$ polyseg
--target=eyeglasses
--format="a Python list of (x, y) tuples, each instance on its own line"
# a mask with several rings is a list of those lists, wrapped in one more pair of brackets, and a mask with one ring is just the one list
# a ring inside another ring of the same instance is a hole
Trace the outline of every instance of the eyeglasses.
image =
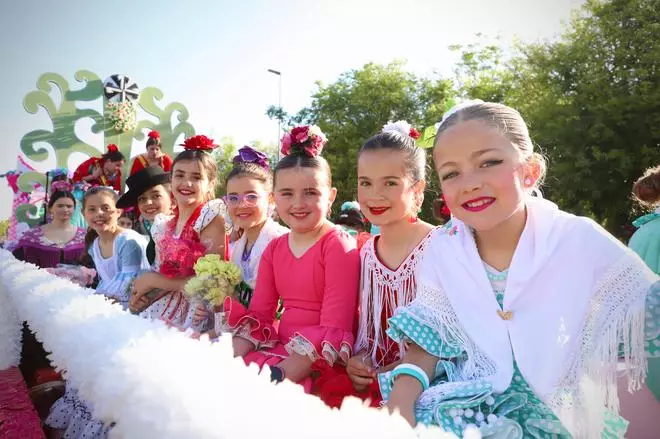
[(224, 197), (226, 204), (230, 206), (238, 206), (242, 203), (247, 207), (255, 207), (261, 198), (258, 194), (253, 193), (249, 193), (243, 195), (231, 194)]

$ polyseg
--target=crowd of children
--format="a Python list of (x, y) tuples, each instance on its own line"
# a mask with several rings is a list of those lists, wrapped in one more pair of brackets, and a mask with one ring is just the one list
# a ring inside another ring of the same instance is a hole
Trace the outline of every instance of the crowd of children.
[[(472, 425), (485, 437), (623, 437), (627, 424), (617, 413), (616, 371), (624, 365), (633, 391), (644, 383), (647, 356), (657, 358), (660, 333), (657, 232), (658, 211), (639, 220), (640, 231), (629, 243), (652, 268), (591, 220), (565, 213), (537, 193), (546, 171), (544, 159), (534, 151), (525, 123), (517, 111), (502, 104), (473, 101), (452, 108), (441, 120), (433, 149), (433, 161), (443, 195), (433, 207), (441, 227), (418, 219), (427, 180), (426, 152), (415, 144), (419, 133), (404, 121), (389, 123), (358, 148), (356, 202), (343, 203), (333, 222), (329, 220), (336, 195), (329, 164), (321, 155), (328, 139), (316, 126), (296, 126), (282, 139), (282, 158), (272, 169), (265, 155), (250, 147), (240, 148), (225, 182), (226, 194), (220, 199), (213, 198), (217, 172), (212, 139), (199, 135), (187, 139), (174, 161), (161, 153), (158, 133), (150, 133), (146, 153), (135, 159), (124, 195), (117, 194), (124, 158), (112, 145), (101, 159), (89, 159), (76, 170), (76, 179), (98, 184), (83, 195), (82, 211), (89, 230), (82, 246), (81, 229), (54, 226), (41, 232), (40, 238), (84, 247), (98, 274), (97, 290), (134, 314), (209, 335), (232, 334), (235, 355), (269, 370), (273, 382), (291, 380), (335, 408), (348, 396), (361, 398), (371, 405), (397, 410), (412, 424), (437, 425), (458, 435)], [(240, 266), (243, 280), (218, 312), (189, 300), (183, 292), (199, 257), (213, 253)], [(112, 427), (94, 419), (93, 409), (69, 389), (53, 406), (46, 422), (53, 430), (53, 437), (104, 437)], [(54, 224), (63, 224), (75, 207), (75, 196), (52, 197)], [(653, 184), (637, 184), (637, 197), (657, 206), (660, 192), (656, 169), (648, 172)], [(122, 209), (133, 209), (133, 218), (123, 218)]]

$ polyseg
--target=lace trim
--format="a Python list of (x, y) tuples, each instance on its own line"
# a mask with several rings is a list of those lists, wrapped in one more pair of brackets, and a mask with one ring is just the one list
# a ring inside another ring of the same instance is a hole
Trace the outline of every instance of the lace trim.
[(352, 352), (351, 347), (346, 343), (342, 341), (339, 353), (329, 341), (322, 341), (322, 350), (321, 355), (319, 355), (314, 345), (307, 339), (300, 335), (295, 335), (285, 346), (286, 351), (290, 354), (293, 353), (308, 357), (313, 363), (322, 358), (331, 366), (340, 361), (345, 364), (351, 356)]
[[(598, 282), (591, 300), (586, 320), (580, 335), (580, 347), (569, 361), (569, 367), (553, 393), (547, 398), (547, 402), (563, 423), (576, 437), (599, 437), (603, 427), (605, 407), (618, 414), (617, 377), (617, 366), (622, 342), (629, 391), (638, 390), (646, 375), (646, 361), (644, 340), (645, 298), (653, 282), (637, 261), (626, 254)], [(604, 405), (593, 401), (604, 401)]]
[(438, 333), (439, 337), (449, 345), (460, 347), (466, 353), (465, 358), (459, 362), (456, 379), (462, 381), (466, 381), (489, 377), (496, 374), (496, 365), (470, 338), (457, 316), (450, 301), (442, 289), (424, 284), (421, 284), (418, 289), (417, 298), (406, 308), (413, 314), (415, 319)]
[[(382, 316), (385, 309), (387, 316), (392, 316), (397, 307), (405, 306), (413, 301), (417, 287), (415, 276), (422, 255), (433, 232), (432, 229), (404, 260), (396, 271), (390, 270), (381, 263), (376, 255), (375, 240), (373, 237), (364, 245), (361, 276), (362, 282), (360, 300), (360, 318), (357, 339), (355, 345), (355, 352), (366, 351), (376, 368), (384, 365), (377, 361), (377, 352), (386, 350), (386, 336), (382, 326)], [(399, 343), (399, 356), (402, 357), (405, 349), (404, 345)]]

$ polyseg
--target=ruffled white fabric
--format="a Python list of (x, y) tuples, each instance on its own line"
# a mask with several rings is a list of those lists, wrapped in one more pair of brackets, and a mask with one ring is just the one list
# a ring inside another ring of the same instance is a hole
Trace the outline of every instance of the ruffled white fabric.
[[(349, 399), (339, 411), (328, 408), (314, 396), (304, 394), (300, 386), (286, 381), (277, 385), (271, 384), (269, 371), (259, 376), (257, 367), (247, 367), (241, 358), (234, 358), (230, 336), (221, 337), (218, 343), (211, 343), (204, 337), (200, 340), (189, 339), (189, 334), (167, 327), (163, 322), (141, 319), (112, 304), (104, 297), (14, 259), (10, 253), (0, 250), (0, 288), (15, 305), (20, 318), (26, 320), (52, 355), (53, 363), (61, 370), (66, 369), (66, 377), (73, 387), (79, 389), (80, 397), (92, 404), (94, 417), (107, 423), (116, 421), (110, 437), (135, 438), (209, 438), (268, 437), (272, 439), (334, 438), (340, 430), (345, 438), (377, 437), (381, 439), (444, 438), (454, 437), (435, 430), (414, 432), (404, 420), (381, 411), (363, 407), (361, 401)], [(332, 425), (333, 429), (318, 429), (323, 425)], [(259, 422), (254, 422), (254, 413), (259, 413)]]
[[(268, 245), (274, 239), (290, 231), (271, 219), (267, 219), (257, 239), (254, 243), (251, 251), (249, 260), (250, 272), (254, 276), (251, 278), (247, 278), (244, 273), (243, 280), (254, 290), (256, 282), (256, 277), (261, 256)], [(233, 245), (230, 254), (230, 260), (240, 267), (241, 265), (241, 260), (247, 241), (247, 237), (244, 233)]]
[(0, 283), (0, 370), (4, 370), (11, 367), (15, 367), (19, 365), (21, 352), (22, 323), (19, 319), (14, 305), (11, 299)]
[(100, 280), (95, 292), (117, 300), (126, 309), (130, 296), (130, 286), (139, 273), (150, 268), (146, 255), (146, 249), (148, 242), (144, 236), (132, 230), (126, 230), (115, 238), (113, 245), (113, 255), (107, 259), (103, 257), (100, 250), (98, 237), (94, 242), (91, 249), (91, 255)]

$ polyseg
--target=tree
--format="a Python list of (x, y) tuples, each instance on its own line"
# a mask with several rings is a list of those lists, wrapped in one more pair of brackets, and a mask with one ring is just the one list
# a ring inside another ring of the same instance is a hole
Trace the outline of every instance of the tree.
[[(334, 83), (327, 85), (317, 83), (318, 90), (313, 94), (311, 105), (292, 117), (283, 112), (277, 113), (286, 120), (317, 124), (329, 138), (323, 155), (328, 161), (333, 172), (333, 183), (338, 188), (337, 205), (346, 200), (355, 200), (357, 185), (357, 152), (362, 144), (371, 136), (379, 132), (388, 121), (405, 120), (417, 127), (426, 127), (439, 121), (446, 108), (448, 100), (453, 96), (450, 80), (422, 78), (404, 70), (405, 64), (397, 61), (387, 65), (367, 64), (358, 70), (353, 70), (343, 73)], [(430, 219), (432, 214), (431, 204), (433, 196), (427, 197), (422, 214), (423, 218)]]
[(212, 152), (216, 160), (217, 168), (217, 178), (215, 192), (216, 197), (220, 198), (224, 196), (226, 192), (226, 183), (225, 185), (226, 178), (231, 170), (233, 165), (232, 161), (237, 149), (235, 142), (232, 137), (223, 137), (218, 144), (221, 145)]
[(631, 185), (644, 169), (660, 162), (660, 31), (657, 20), (660, 15), (660, 4), (655, 0), (614, 0), (606, 2), (589, 0), (581, 12), (574, 17), (570, 27), (559, 42), (521, 46), (522, 56), (513, 63), (515, 70), (512, 91), (505, 99), (521, 111), (531, 126), (531, 131), (536, 142), (544, 146), (550, 161), (550, 170), (546, 184), (548, 196), (569, 211), (592, 216), (616, 235), (630, 221), (633, 209), (630, 197)]

